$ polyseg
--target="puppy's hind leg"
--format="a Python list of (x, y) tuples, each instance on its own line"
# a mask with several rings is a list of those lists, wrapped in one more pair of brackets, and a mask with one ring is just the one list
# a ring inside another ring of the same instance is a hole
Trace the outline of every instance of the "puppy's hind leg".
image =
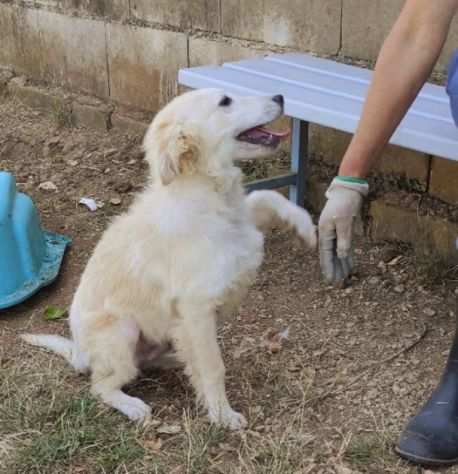
[(91, 390), (93, 394), (98, 396), (107, 404), (118, 410), (134, 421), (142, 421), (150, 417), (151, 409), (141, 399), (127, 395), (120, 389), (136, 377), (139, 371), (135, 355), (136, 346), (139, 336), (139, 330), (133, 322), (106, 314), (102, 314), (97, 316), (91, 329), (91, 335), (88, 346), (88, 352), (91, 363), (92, 373), (92, 385)]
[(275, 191), (263, 190), (259, 191), (254, 191), (246, 197), (246, 202), (253, 220), (258, 228), (262, 229), (271, 226), (275, 220), (279, 219), (294, 228), (301, 238), (312, 248), (316, 247), (317, 240), (316, 233), (316, 229), (308, 212), (304, 209), (292, 203), (283, 196)]

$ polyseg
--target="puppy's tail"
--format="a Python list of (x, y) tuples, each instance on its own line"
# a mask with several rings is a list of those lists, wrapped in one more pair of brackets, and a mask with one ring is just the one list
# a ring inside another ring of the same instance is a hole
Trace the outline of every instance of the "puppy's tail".
[(48, 349), (63, 357), (79, 372), (86, 372), (88, 369), (88, 364), (83, 359), (77, 350), (75, 344), (72, 340), (56, 335), (52, 335), (40, 334), (36, 335), (32, 334), (20, 334), (21, 339), (30, 344), (36, 346)]

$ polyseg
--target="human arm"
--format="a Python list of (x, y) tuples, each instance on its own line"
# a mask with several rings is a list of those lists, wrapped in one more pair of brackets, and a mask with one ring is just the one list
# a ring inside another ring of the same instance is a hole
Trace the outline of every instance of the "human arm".
[(429, 76), (441, 52), (449, 30), (450, 24), (458, 8), (458, 0), (407, 0), (399, 17), (384, 43), (379, 55), (358, 128), (343, 158), (338, 175), (345, 176), (365, 177), (380, 154)]
[(368, 186), (365, 178), (376, 161), (417, 95), (429, 76), (441, 52), (449, 30), (451, 21), (458, 8), (458, 0), (406, 0), (401, 13), (381, 49), (358, 127), (340, 165), (339, 176), (335, 178), (326, 194), (328, 200), (320, 217), (319, 227), (320, 239), (320, 259), (323, 275), (327, 281), (333, 282), (345, 279), (352, 271), (351, 251), (352, 228), (354, 219), (360, 212), (363, 199), (368, 193)]

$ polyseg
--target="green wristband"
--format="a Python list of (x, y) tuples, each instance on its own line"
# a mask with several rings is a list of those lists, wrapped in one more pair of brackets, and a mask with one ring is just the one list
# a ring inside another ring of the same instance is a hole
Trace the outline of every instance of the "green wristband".
[(368, 182), (366, 179), (362, 178), (346, 176), (337, 176), (337, 179), (345, 182), (352, 183), (360, 184), (364, 185), (369, 183)]

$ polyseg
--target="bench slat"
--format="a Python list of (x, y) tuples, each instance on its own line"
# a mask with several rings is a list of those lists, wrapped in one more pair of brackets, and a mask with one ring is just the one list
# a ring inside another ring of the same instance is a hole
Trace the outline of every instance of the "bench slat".
[(288, 53), (284, 54), (274, 54), (263, 58), (267, 61), (271, 61), (281, 65), (288, 65), (311, 70), (316, 70), (334, 76), (341, 76), (355, 82), (359, 82), (363, 84), (368, 84), (371, 79), (371, 72), (370, 70), (341, 63), (338, 63), (334, 61), (300, 53)]
[[(343, 75), (330, 75), (316, 69), (298, 68), (286, 62), (279, 67), (279, 63), (261, 59), (256, 59), (224, 64), (224, 67), (262, 76), (271, 79), (282, 81), (307, 89), (311, 89), (331, 95), (345, 97), (363, 103), (366, 98), (369, 82), (355, 81)], [(449, 112), (448, 99), (442, 89), (442, 95), (436, 94), (434, 98), (427, 94), (420, 94), (410, 110), (411, 114), (423, 115), (427, 117), (454, 125)]]
[[(358, 123), (371, 75), (371, 71), (302, 54), (273, 55), (264, 59), (248, 60), (217, 66), (207, 66), (179, 70), (179, 83), (192, 88), (217, 87), (235, 95), (250, 95), (283, 94), (285, 98), (285, 114), (306, 121), (353, 133)], [(421, 93), (391, 139), (391, 143), (434, 155), (438, 155), (449, 159), (458, 160), (458, 132), (451, 117), (444, 88), (429, 84), (422, 89)]]
[[(373, 73), (371, 70), (364, 68), (336, 62), (332, 60), (315, 57), (307, 54), (299, 53), (287, 53), (285, 54), (276, 54), (264, 57), (264, 60), (305, 69), (316, 70), (330, 75), (343, 76), (349, 80), (368, 84), (371, 82)], [(448, 99), (444, 87), (429, 83), (426, 83), (419, 94), (435, 100), (448, 103)]]

